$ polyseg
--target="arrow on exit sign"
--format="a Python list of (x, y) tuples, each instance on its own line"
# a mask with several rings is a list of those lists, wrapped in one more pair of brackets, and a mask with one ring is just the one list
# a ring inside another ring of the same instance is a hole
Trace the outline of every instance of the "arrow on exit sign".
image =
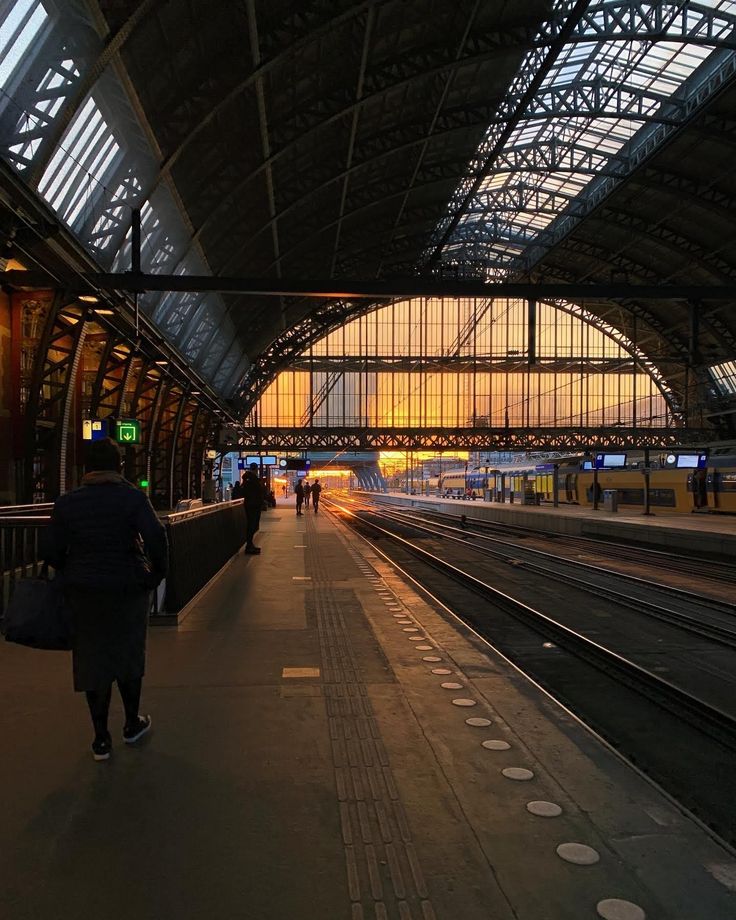
[(116, 424), (116, 438), (120, 443), (131, 444), (136, 444), (140, 443), (140, 423), (136, 420), (118, 420)]

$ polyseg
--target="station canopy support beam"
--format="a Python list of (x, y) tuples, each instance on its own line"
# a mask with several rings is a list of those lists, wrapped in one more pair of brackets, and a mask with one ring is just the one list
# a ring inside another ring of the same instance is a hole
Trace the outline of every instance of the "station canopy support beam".
[(248, 450), (254, 445), (264, 452), (314, 450), (325, 451), (440, 450), (482, 450), (527, 451), (550, 450), (572, 452), (591, 450), (617, 450), (672, 449), (680, 446), (705, 444), (713, 440), (713, 431), (709, 429), (679, 428), (620, 428), (616, 427), (538, 428), (372, 428), (320, 427), (273, 428), (269, 427), (247, 428), (243, 431), (240, 447), (228, 446), (230, 450)]
[[(347, 300), (368, 299), (372, 300), (423, 297), (505, 298), (535, 300), (543, 299), (578, 300), (683, 300), (696, 301), (736, 299), (736, 283), (712, 285), (603, 283), (578, 283), (482, 281), (414, 277), (369, 281), (349, 279), (313, 280), (275, 279), (135, 273), (87, 273), (76, 277), (67, 285), (70, 292), (89, 294), (101, 291), (141, 293), (146, 292), (213, 292), (245, 295)], [(0, 275), (6, 285), (29, 288), (56, 286), (45, 273), (37, 271), (9, 270)]]

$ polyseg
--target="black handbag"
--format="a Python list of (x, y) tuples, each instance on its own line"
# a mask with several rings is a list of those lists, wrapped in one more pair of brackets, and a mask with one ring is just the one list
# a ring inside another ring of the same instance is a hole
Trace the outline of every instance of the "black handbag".
[(67, 650), (71, 649), (72, 629), (70, 612), (65, 604), (61, 580), (58, 576), (53, 579), (48, 579), (48, 566), (44, 565), (38, 578), (21, 579), (16, 584), (2, 623), (2, 630), (7, 641), (33, 648), (51, 650)]

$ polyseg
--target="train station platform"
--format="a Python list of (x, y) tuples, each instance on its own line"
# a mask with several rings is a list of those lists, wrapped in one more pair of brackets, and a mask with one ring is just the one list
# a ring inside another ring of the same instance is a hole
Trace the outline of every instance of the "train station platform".
[[(369, 493), (373, 499), (413, 507), (424, 507), (458, 516), (462, 514), (478, 519), (530, 528), (546, 532), (613, 540), (708, 558), (736, 559), (736, 516), (705, 513), (665, 513), (645, 515), (639, 510), (622, 510), (612, 512), (575, 505), (561, 504), (555, 509), (551, 503), (532, 505), (446, 498), (391, 492), (387, 493)], [(693, 539), (697, 534), (697, 544)]]
[(3, 870), (0, 915), (17, 920), (242, 919), (253, 920), (566, 920), (603, 917), (609, 920), (727, 920), (736, 914), (736, 857), (497, 653), (447, 614), (436, 610), (375, 551), (326, 512), (296, 517), (290, 504), (263, 514), (260, 556), (236, 556), (190, 605), (178, 626), (151, 629), (143, 711), (153, 716), (153, 731), (138, 748), (120, 744), (121, 712), (112, 723), (116, 749), (109, 763), (93, 762), (84, 700), (72, 694), (69, 656), (2, 645), (0, 652), (3, 817), (0, 828)]

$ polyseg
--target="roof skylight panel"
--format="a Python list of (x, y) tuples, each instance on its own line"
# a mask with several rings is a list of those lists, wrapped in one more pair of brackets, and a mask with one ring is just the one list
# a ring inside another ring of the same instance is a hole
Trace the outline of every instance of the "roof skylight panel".
[(31, 44), (48, 18), (48, 14), (40, 0), (17, 0), (5, 17), (0, 27), (0, 87), (5, 87), (18, 64), (23, 58)]

